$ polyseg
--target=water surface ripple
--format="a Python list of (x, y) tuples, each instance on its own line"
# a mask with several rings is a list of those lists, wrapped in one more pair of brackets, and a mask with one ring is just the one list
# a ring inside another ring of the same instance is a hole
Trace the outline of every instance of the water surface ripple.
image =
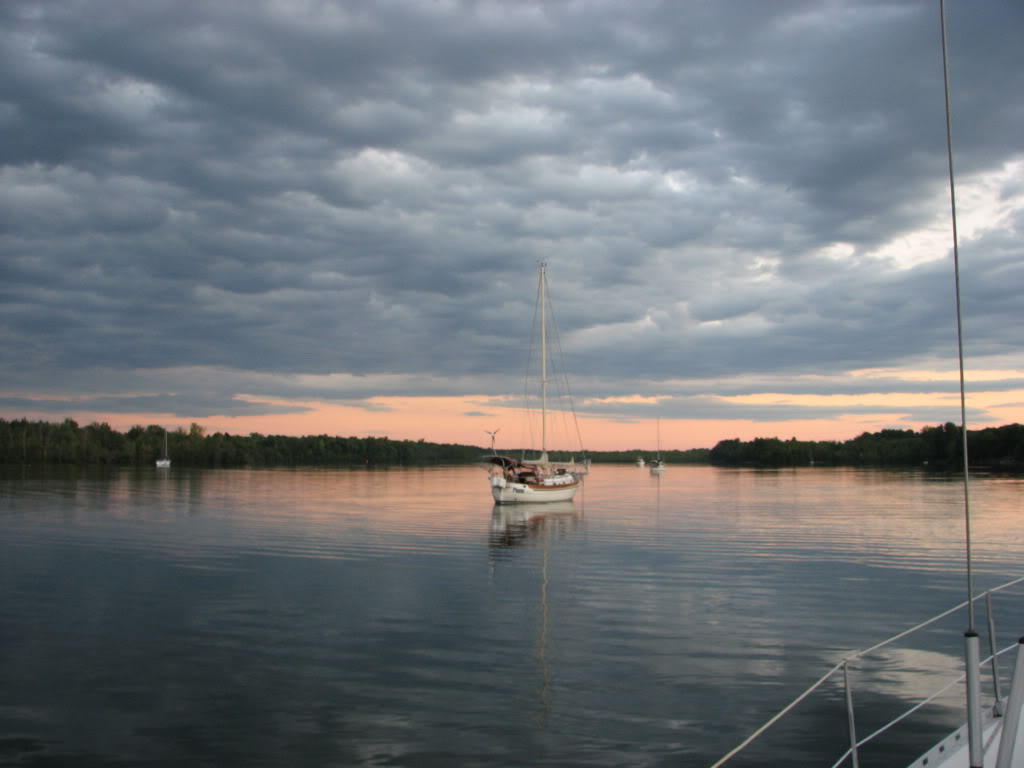
[[(0, 691), (0, 764), (18, 766), (521, 766), (697, 766), (710, 764), (852, 649), (867, 646), (963, 600), (962, 495), (954, 480), (930, 474), (821, 468), (767, 471), (672, 466), (660, 479), (634, 466), (596, 466), (574, 502), (524, 507), (494, 507), (482, 470), (471, 467), (312, 470), (122, 471), (0, 468)], [(881, 717), (959, 667), (943, 643), (963, 632), (963, 617), (952, 617), (916, 646), (880, 651), (863, 672), (865, 733)], [(975, 563), (980, 590), (1017, 577), (1021, 560), (1022, 480), (982, 476), (974, 482)], [(736, 765), (830, 765), (843, 750), (845, 723), (840, 692), (830, 688)], [(910, 758), (958, 717), (956, 696), (922, 713), (910, 735), (887, 743), (889, 753)], [(1024, 631), (1020, 594), (1000, 599), (1008, 641)], [(861, 765), (890, 765), (891, 757), (866, 755)]]

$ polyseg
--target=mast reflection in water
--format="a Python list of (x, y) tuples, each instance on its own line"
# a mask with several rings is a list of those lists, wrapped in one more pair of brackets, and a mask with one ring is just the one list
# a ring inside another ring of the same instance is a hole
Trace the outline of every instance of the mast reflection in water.
[(492, 572), (506, 551), (524, 546), (537, 545), (542, 549), (541, 578), (538, 600), (540, 611), (538, 620), (536, 656), (540, 671), (539, 706), (536, 721), (539, 728), (546, 728), (549, 714), (552, 708), (554, 665), (548, 650), (548, 637), (552, 614), (549, 598), (549, 565), (552, 539), (573, 534), (582, 522), (582, 502), (578, 506), (571, 502), (553, 502), (541, 506), (509, 505), (495, 505), (492, 514), (490, 539)]

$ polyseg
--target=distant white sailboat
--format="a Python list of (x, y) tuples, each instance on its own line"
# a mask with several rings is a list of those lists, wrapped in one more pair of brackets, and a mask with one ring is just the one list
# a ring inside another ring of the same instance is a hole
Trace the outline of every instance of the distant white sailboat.
[(661, 457), (660, 450), (660, 418), (658, 418), (656, 422), (657, 436), (657, 458), (651, 463), (650, 470), (651, 474), (659, 474), (664, 472), (666, 468), (665, 463)]
[(645, 466), (645, 461), (643, 457), (642, 456), (638, 456), (636, 460), (636, 465), (641, 468)]
[(156, 467), (159, 469), (169, 469), (171, 466), (171, 462), (168, 451), (168, 434), (166, 428), (164, 434), (164, 450), (163, 457), (156, 460)]
[(540, 455), (536, 460), (528, 461), (497, 455), (492, 446), (492, 455), (485, 458), (490, 474), (489, 480), (494, 501), (499, 504), (569, 501), (573, 498), (589, 468), (589, 461), (584, 459), (582, 463), (570, 462), (554, 462), (549, 459), (547, 448), (547, 399), (548, 391), (546, 306), (549, 302), (546, 281), (546, 265), (542, 263), (540, 267), (538, 298), (540, 317), (541, 399), (541, 438)]

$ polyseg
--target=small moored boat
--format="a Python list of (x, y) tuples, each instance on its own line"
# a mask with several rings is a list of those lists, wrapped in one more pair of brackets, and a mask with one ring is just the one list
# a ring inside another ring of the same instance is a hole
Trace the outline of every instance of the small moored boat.
[(168, 451), (168, 438), (167, 431), (165, 428), (164, 435), (164, 448), (163, 457), (156, 460), (156, 468), (161, 469), (169, 469), (171, 466), (171, 462)]

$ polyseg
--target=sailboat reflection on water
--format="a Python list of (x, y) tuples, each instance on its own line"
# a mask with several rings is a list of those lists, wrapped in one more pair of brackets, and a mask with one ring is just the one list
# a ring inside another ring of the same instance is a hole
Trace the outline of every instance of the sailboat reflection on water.
[(538, 727), (544, 728), (553, 705), (554, 685), (554, 659), (549, 650), (549, 638), (553, 622), (549, 595), (552, 540), (557, 541), (574, 531), (583, 519), (582, 509), (569, 502), (555, 502), (541, 506), (517, 506), (494, 505), (489, 543), (492, 556), (492, 578), (495, 564), (509, 555), (532, 545), (540, 545), (543, 553), (540, 576), (539, 615), (536, 651), (540, 674), (539, 691)]

